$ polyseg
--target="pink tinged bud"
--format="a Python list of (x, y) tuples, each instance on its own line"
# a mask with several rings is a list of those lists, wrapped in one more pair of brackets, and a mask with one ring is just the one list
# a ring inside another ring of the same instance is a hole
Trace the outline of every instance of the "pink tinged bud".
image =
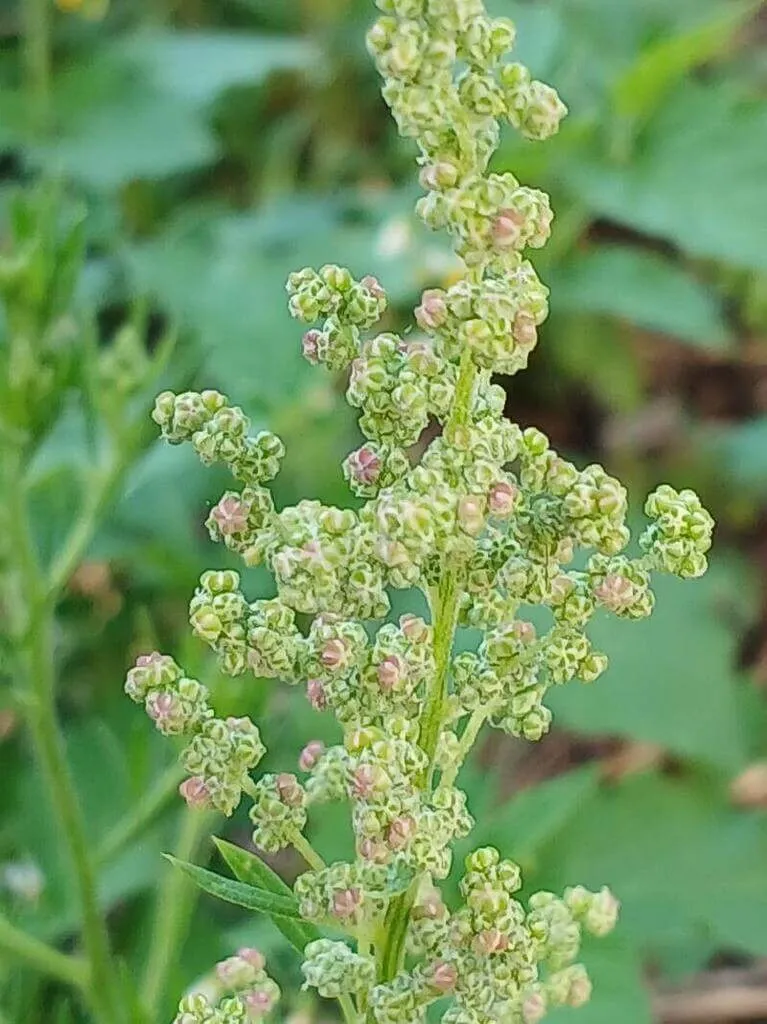
[(265, 967), (265, 958), (259, 950), (249, 947), (245, 947), (238, 950), (237, 955), (240, 959), (245, 961), (253, 967), (257, 971), (262, 971)]
[(185, 780), (179, 787), (179, 792), (190, 808), (204, 809), (210, 806), (210, 794), (203, 778), (196, 776)]
[(484, 526), (484, 515), (481, 501), (477, 498), (473, 496), (467, 496), (459, 500), (458, 507), (458, 519), (463, 530), (471, 536), (477, 536), (482, 530)]
[(439, 961), (430, 968), (429, 981), (432, 987), (442, 994), (448, 994), (454, 990), (457, 980), (457, 972), (454, 965), (443, 961)]
[(244, 1000), (248, 1013), (252, 1019), (258, 1020), (270, 1012), (275, 1004), (275, 997), (272, 993), (261, 990), (255, 990), (245, 994)]
[(244, 531), (247, 526), (247, 516), (248, 510), (246, 504), (236, 497), (230, 495), (222, 498), (211, 512), (211, 516), (222, 536), (231, 536)]
[(436, 191), (453, 187), (456, 183), (458, 175), (456, 167), (452, 164), (445, 161), (442, 161), (435, 164), (423, 167), (420, 173), (419, 178), (421, 185), (429, 190)]
[(513, 327), (513, 335), (516, 342), (524, 349), (531, 349), (537, 344), (537, 326), (533, 317), (526, 313), (521, 312), (516, 315)]
[(248, 979), (249, 972), (247, 964), (245, 964), (236, 956), (228, 958), (216, 965), (216, 974), (218, 979), (224, 986), (231, 987), (235, 987), (241, 982)]
[(513, 248), (518, 244), (521, 237), (521, 229), (525, 222), (524, 216), (514, 209), (505, 209), (500, 211), (492, 225), (492, 234), (495, 245), (499, 248)]
[(547, 1008), (545, 998), (542, 993), (535, 992), (527, 996), (522, 1005), (522, 1013), (525, 1024), (539, 1024), (546, 1014)]
[(359, 888), (350, 888), (334, 893), (332, 904), (334, 916), (340, 919), (347, 919), (354, 916), (362, 903), (362, 896)]
[(147, 696), (146, 705), (146, 711), (150, 718), (157, 723), (158, 726), (161, 730), (178, 712), (179, 708), (178, 701), (174, 694), (162, 692), (152, 692)]
[(146, 655), (139, 655), (136, 660), (136, 667), (144, 669), (147, 668), (158, 668), (162, 666), (166, 657), (156, 651)]
[(514, 485), (505, 481), (499, 481), (491, 487), (488, 493), (488, 507), (491, 514), (498, 517), (503, 518), (511, 514), (515, 506), (518, 495), (518, 490)]
[(377, 676), (381, 690), (385, 693), (391, 692), (399, 683), (405, 674), (406, 668), (401, 658), (396, 655), (388, 655), (379, 665), (377, 671)]
[(415, 833), (416, 829), (416, 822), (411, 816), (403, 816), (393, 821), (387, 831), (387, 842), (390, 848), (396, 851), (404, 849), (407, 845)]
[(282, 773), (277, 776), (275, 784), (280, 801), (287, 806), (301, 806), (304, 801), (304, 793), (302, 788), (295, 775), (288, 773)]
[(305, 557), (307, 562), (316, 564), (323, 561), (324, 557), (321, 544), (318, 540), (314, 539), (304, 544), (301, 551)]
[(322, 711), (327, 708), (327, 699), (322, 681), (318, 679), (310, 679), (307, 684), (307, 695), (310, 703), (315, 710)]
[(303, 336), (302, 341), (302, 354), (307, 361), (316, 365), (319, 361), (320, 346), (323, 339), (322, 332), (316, 329), (308, 330)]
[(354, 799), (365, 799), (370, 796), (374, 790), (379, 777), (379, 773), (373, 765), (361, 765), (354, 772), (352, 779), (351, 792)]
[(572, 980), (567, 997), (567, 1005), (576, 1008), (582, 1007), (589, 1001), (592, 991), (592, 983), (588, 976), (584, 971), (583, 973), (579, 974)]
[(508, 936), (497, 929), (487, 929), (475, 937), (474, 942), (474, 947), (476, 952), (481, 955), (490, 955), (508, 950), (509, 942)]
[(424, 330), (430, 331), (437, 330), (445, 321), (447, 314), (447, 307), (443, 293), (436, 290), (428, 290), (423, 293), (421, 303), (415, 310), (415, 314), (418, 325)]
[(362, 858), (372, 863), (381, 864), (386, 863), (390, 858), (391, 854), (389, 848), (382, 841), (368, 837), (366, 837), (359, 842), (358, 851)]
[(385, 298), (385, 291), (376, 277), (368, 275), (361, 279), (360, 284), (372, 295), (377, 299), (381, 299)]
[(348, 651), (347, 644), (342, 640), (338, 638), (327, 641), (324, 646), (320, 655), (320, 662), (327, 668), (332, 671), (336, 671), (343, 667), (347, 661)]
[(426, 642), (429, 638), (429, 628), (424, 619), (420, 617), (410, 614), (404, 614), (399, 621), (400, 628), (403, 633), (411, 642), (416, 643)]
[(351, 477), (360, 484), (374, 484), (381, 473), (381, 460), (374, 450), (364, 445), (363, 447), (350, 454), (347, 460), (347, 464)]
[(320, 741), (316, 740), (310, 742), (302, 751), (299, 757), (299, 766), (301, 770), (307, 772), (312, 770), (317, 764), (325, 751), (325, 745)]
[(627, 578), (618, 574), (608, 574), (600, 585), (596, 587), (594, 593), (598, 600), (606, 607), (614, 612), (621, 612), (629, 608), (635, 599), (636, 593), (634, 584)]
[(447, 915), (447, 909), (438, 890), (433, 890), (424, 896), (415, 909), (419, 918), (425, 918), (431, 920), (441, 920)]
[(513, 623), (512, 630), (513, 634), (523, 643), (528, 644), (535, 640), (537, 635), (535, 627), (532, 623), (524, 621), (518, 620)]

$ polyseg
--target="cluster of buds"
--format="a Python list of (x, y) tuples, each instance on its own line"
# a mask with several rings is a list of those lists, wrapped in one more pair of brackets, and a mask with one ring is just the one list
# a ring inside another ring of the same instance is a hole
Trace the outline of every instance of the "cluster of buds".
[(167, 390), (157, 397), (152, 417), (161, 429), (163, 437), (173, 445), (190, 440), (202, 462), (206, 464), (223, 463), (240, 482), (254, 486), (271, 480), (276, 476), (285, 453), (284, 445), (276, 435), (263, 430), (254, 437), (249, 436), (250, 421), (239, 407), (229, 405), (225, 396), (213, 390), (200, 393), (188, 392), (177, 395)]
[(180, 793), (191, 807), (214, 807), (230, 816), (240, 801), (243, 789), (248, 783), (249, 773), (266, 753), (257, 728), (249, 718), (217, 718), (208, 703), (208, 691), (201, 683), (186, 677), (171, 657), (154, 652), (140, 657), (128, 674), (125, 686), (126, 693), (137, 703), (143, 703), (149, 716), (163, 734), (188, 737), (189, 742), (182, 755), (182, 762), (189, 776), (180, 786)]
[(359, 352), (360, 331), (372, 327), (383, 315), (387, 304), (385, 292), (374, 277), (368, 276), (358, 283), (348, 270), (334, 265), (325, 265), (318, 272), (308, 267), (290, 275), (287, 285), (290, 313), (294, 317), (308, 323), (324, 320), (323, 329), (311, 329), (303, 336), (303, 354), (308, 361), (315, 364), (320, 363), (335, 371), (345, 369)]
[(258, 950), (251, 948), (242, 948), (234, 955), (217, 964), (215, 974), (216, 989), (219, 997), (213, 1002), (205, 993), (192, 993), (181, 1001), (173, 1024), (261, 1024), (274, 1008), (280, 997), (280, 989), (265, 971), (265, 958)]
[[(566, 110), (554, 91), (507, 58), (516, 34), (509, 20), (489, 18), (481, 0), (375, 0), (383, 15), (368, 34), (368, 46), (384, 79), (383, 93), (403, 134), (417, 142), (424, 190), (416, 211), (429, 226), (448, 231), (467, 273), (446, 289), (427, 289), (414, 313), (422, 336), (371, 333), (387, 307), (379, 281), (333, 265), (299, 271), (288, 279), (289, 312), (312, 326), (303, 337), (303, 355), (335, 372), (349, 371), (347, 401), (359, 411), (365, 442), (346, 458), (342, 470), (359, 504), (353, 511), (306, 500), (278, 511), (266, 484), (278, 469), (283, 445), (270, 434), (249, 438), (246, 416), (216, 392), (159, 396), (154, 416), (170, 443), (191, 442), (205, 462), (224, 461), (244, 487), (226, 492), (206, 520), (210, 534), (251, 566), (263, 564), (274, 576), (276, 598), (248, 602), (235, 572), (204, 573), (189, 609), (193, 632), (214, 650), (223, 670), (303, 684), (312, 708), (335, 715), (344, 739), (331, 747), (313, 740), (298, 755), (299, 772), (249, 777), (264, 750), (250, 720), (215, 718), (204, 688), (159, 654), (139, 661), (126, 686), (164, 732), (192, 737), (182, 758), (191, 776), (181, 789), (188, 802), (232, 812), (244, 789), (253, 799), (254, 844), (270, 853), (294, 844), (311, 866), (293, 887), (302, 917), (346, 939), (319, 938), (304, 948), (304, 981), (325, 997), (341, 999), (349, 1024), (419, 1024), (435, 1011), (444, 1024), (537, 1024), (549, 1009), (586, 1002), (591, 984), (578, 958), (582, 932), (605, 936), (616, 923), (618, 904), (609, 891), (538, 892), (522, 903), (520, 868), (489, 847), (468, 856), (459, 906), (449, 910), (439, 888), (451, 870), (455, 841), (469, 835), (473, 822), (458, 780), (461, 767), (484, 723), (532, 741), (543, 737), (553, 717), (544, 702), (549, 688), (577, 679), (589, 684), (604, 672), (608, 658), (593, 648), (585, 630), (599, 609), (635, 621), (653, 612), (652, 571), (693, 578), (704, 571), (714, 523), (693, 492), (662, 486), (648, 499), (641, 557), (629, 557), (628, 500), (624, 487), (597, 464), (579, 468), (556, 453), (539, 429), (522, 429), (504, 418), (505, 393), (490, 377), (525, 368), (548, 312), (548, 291), (526, 256), (549, 238), (553, 215), (547, 196), (506, 173), (487, 173), (503, 120), (538, 142), (554, 134)], [(326, 865), (303, 834), (318, 804), (347, 802), (356, 846), (351, 860)], [(191, 1000), (176, 1024), (238, 1021), (257, 999), (234, 994), (220, 1011)], [(388, 622), (390, 588), (419, 590), (429, 609), (428, 619), (410, 615)], [(221, 968), (244, 991), (268, 993), (242, 953)], [(465, 624), (482, 633), (473, 651), (454, 652), (456, 629)], [(548, 608), (552, 625), (539, 632), (523, 613), (526, 605)]]

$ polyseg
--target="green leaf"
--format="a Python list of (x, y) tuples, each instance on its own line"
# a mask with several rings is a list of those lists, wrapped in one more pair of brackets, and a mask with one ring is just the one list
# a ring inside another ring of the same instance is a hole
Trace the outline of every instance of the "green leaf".
[(304, 266), (318, 266), (330, 260), (346, 265), (357, 275), (377, 274), (394, 301), (413, 299), (420, 282), (424, 287), (445, 269), (445, 249), (426, 244), (405, 206), (405, 196), (395, 193), (382, 199), (364, 200), (354, 194), (323, 201), (296, 195), (268, 205), (255, 214), (229, 215), (204, 210), (194, 211), (172, 225), (165, 234), (128, 254), (133, 288), (153, 296), (199, 339), (208, 361), (207, 376), (243, 403), (254, 400), (271, 413), (288, 400), (302, 402), (306, 388), (327, 388), (326, 399), (332, 403), (329, 380), (311, 369), (300, 354), (301, 326), (289, 318), (284, 287), (289, 272)]
[(622, 936), (619, 929), (617, 934), (595, 941), (587, 938), (584, 942), (581, 958), (585, 964), (593, 983), (593, 993), (588, 1003), (574, 1014), (568, 1009), (555, 1010), (546, 1016), (548, 1024), (614, 1024), (618, 1021), (622, 1024), (651, 1024), (655, 1019), (648, 990), (644, 982), (644, 968), (640, 951)]
[(732, 481), (760, 497), (767, 494), (767, 417), (761, 417), (728, 426), (716, 428), (704, 435), (704, 443), (714, 454), (722, 468), (722, 472)]
[(231, 86), (260, 83), (273, 71), (289, 69), (316, 68), (316, 55), (308, 41), (297, 38), (240, 33), (177, 31), (148, 31), (128, 41), (123, 52), (135, 61), (160, 90), (196, 105), (205, 105)]
[(716, 302), (708, 290), (681, 266), (663, 257), (637, 249), (619, 246), (601, 246), (591, 250), (550, 275), (555, 306), (558, 311), (586, 312), (610, 315), (652, 330), (672, 335), (706, 349), (721, 350), (730, 347), (732, 338)]
[[(214, 843), (236, 878), (241, 882), (258, 887), (271, 893), (293, 900), (292, 889), (260, 857), (215, 836)], [(320, 933), (313, 924), (301, 920), (295, 921), (280, 917), (274, 917), (274, 923), (290, 943), (300, 952), (310, 942), (320, 938)]]
[(591, 888), (608, 884), (623, 902), (619, 935), (647, 953), (677, 947), (694, 948), (696, 935), (708, 935), (710, 947), (727, 947), (763, 955), (767, 947), (764, 922), (767, 918), (767, 826), (758, 814), (736, 812), (727, 804), (727, 790), (706, 779), (648, 774), (631, 777), (612, 787), (606, 787), (574, 817), (549, 851), (544, 883), (555, 890), (576, 880)]
[[(203, 114), (192, 104), (152, 83), (146, 70), (126, 57), (117, 49), (106, 47), (90, 60), (74, 62), (56, 78), (52, 89), (53, 129), (45, 142), (26, 145), (25, 156), (30, 163), (52, 174), (70, 177), (98, 191), (109, 191), (135, 179), (162, 177), (207, 164), (217, 157), (218, 145)], [(12, 107), (9, 112), (21, 146), (27, 141), (23, 110), (14, 115)], [(4, 109), (4, 99), (0, 93), (0, 111)]]
[(471, 848), (481, 845), (495, 845), (527, 870), (532, 866), (545, 846), (557, 837), (574, 816), (578, 815), (599, 790), (599, 772), (595, 766), (587, 766), (567, 773), (533, 787), (521, 791), (505, 806), (494, 808), (490, 814), (480, 820), (471, 836)]
[(190, 877), (203, 891), (224, 901), (266, 914), (275, 919), (301, 920), (296, 900), (291, 896), (282, 895), (264, 888), (229, 879), (196, 865), (181, 861), (169, 854), (165, 854), (165, 858)]
[(549, 699), (557, 721), (583, 733), (617, 735), (654, 743), (683, 757), (728, 769), (739, 769), (747, 758), (745, 732), (741, 719), (740, 691), (743, 684), (734, 666), (736, 639), (723, 611), (749, 589), (750, 579), (738, 564), (725, 562), (721, 558), (713, 560), (708, 575), (694, 582), (659, 576), (652, 584), (657, 596), (657, 609), (650, 618), (636, 623), (605, 616), (596, 617), (588, 632), (597, 649), (607, 652), (611, 667), (594, 686), (567, 685), (552, 692)]
[(634, 64), (617, 81), (613, 90), (613, 102), (618, 113), (625, 117), (650, 116), (673, 85), (691, 69), (710, 60), (725, 49), (730, 43), (734, 34), (748, 17), (761, 5), (761, 1), (747, 0), (729, 6), (725, 13), (717, 12), (715, 17), (680, 34), (662, 39), (645, 49)]
[(653, 236), (668, 239), (689, 254), (754, 269), (767, 269), (767, 247), (762, 243), (767, 234), (767, 147), (762, 143), (767, 133), (767, 104), (728, 82), (716, 81), (705, 84), (689, 81), (678, 85), (647, 129), (629, 160), (607, 163), (599, 157), (570, 155), (566, 170), (567, 185), (595, 213)]

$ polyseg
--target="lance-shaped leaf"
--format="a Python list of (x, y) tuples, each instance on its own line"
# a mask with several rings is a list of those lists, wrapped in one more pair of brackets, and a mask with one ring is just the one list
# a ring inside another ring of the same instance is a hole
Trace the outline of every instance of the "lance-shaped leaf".
[(301, 921), (296, 900), (292, 895), (277, 894), (266, 889), (230, 879), (195, 865), (177, 859), (170, 855), (166, 854), (167, 859), (191, 878), (202, 890), (223, 900), (252, 910), (262, 912), (274, 918)]
[[(272, 870), (260, 857), (224, 840), (214, 837), (216, 846), (235, 876), (240, 882), (277, 896), (295, 901), (290, 888), (277, 873)], [(304, 921), (274, 916), (274, 923), (293, 946), (300, 951), (310, 942), (320, 938), (320, 934), (314, 925)]]

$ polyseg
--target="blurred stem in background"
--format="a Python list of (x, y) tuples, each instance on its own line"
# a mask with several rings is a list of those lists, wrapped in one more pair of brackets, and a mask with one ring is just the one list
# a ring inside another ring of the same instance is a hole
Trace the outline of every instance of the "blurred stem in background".
[(44, 135), (49, 127), (51, 86), (51, 42), (50, 38), (51, 0), (23, 0), (23, 42), (25, 73), (25, 81), (32, 132), (37, 137)]
[[(200, 891), (189, 877), (165, 864), (164, 878), (158, 886), (151, 933), (152, 937), (141, 987), (142, 999), (152, 1019), (159, 1019), (169, 976), (189, 926)], [(183, 814), (177, 842), (173, 854), (179, 860), (190, 863), (195, 860), (203, 841), (215, 830), (219, 815), (186, 809)]]
[(58, 589), (50, 584), (39, 564), (30, 531), (26, 499), (26, 484), (20, 460), (21, 451), (10, 449), (6, 457), (5, 491), (9, 506), (10, 550), (21, 585), (20, 594), (25, 606), (21, 659), (26, 676), (20, 681), (22, 706), (32, 739), (35, 757), (41, 772), (53, 813), (58, 819), (75, 874), (81, 907), (83, 938), (89, 970), (87, 993), (97, 1019), (116, 1022), (120, 1017), (116, 979), (106, 924), (99, 905), (95, 870), (91, 860), (82, 811), (67, 760), (64, 740), (56, 714), (53, 619), (59, 594)]
[[(35, 760), (62, 845), (72, 869), (79, 906), (84, 959), (59, 952), (0, 919), (0, 950), (41, 972), (80, 989), (99, 1024), (122, 1024), (128, 1014), (124, 977), (111, 945), (106, 911), (99, 894), (99, 870), (152, 822), (176, 780), (175, 770), (149, 791), (117, 833), (108, 836), (100, 849), (91, 842), (67, 754), (66, 740), (57, 709), (57, 612), (70, 580), (82, 562), (131, 469), (149, 442), (150, 423), (146, 407), (175, 347), (175, 332), (169, 330), (150, 354), (145, 348), (146, 316), (141, 306), (109, 343), (102, 346), (78, 309), (75, 292), (83, 257), (82, 218), (64, 224), (58, 190), (48, 189), (32, 196), (20, 195), (11, 210), (10, 251), (0, 254), (0, 278), (5, 330), (0, 342), (0, 510), (3, 525), (0, 596), (7, 612), (12, 658), (11, 675), (19, 709), (29, 730)], [(42, 501), (35, 466), (62, 417), (71, 413), (74, 403), (88, 428), (88, 467), (78, 482), (80, 498), (52, 555), (44, 557), (34, 510)], [(156, 918), (163, 935), (177, 936), (186, 924), (189, 898), (176, 890), (165, 892)], [(188, 857), (196, 847), (196, 840), (185, 833), (183, 853)], [(158, 960), (154, 985), (162, 985), (166, 965)]]

